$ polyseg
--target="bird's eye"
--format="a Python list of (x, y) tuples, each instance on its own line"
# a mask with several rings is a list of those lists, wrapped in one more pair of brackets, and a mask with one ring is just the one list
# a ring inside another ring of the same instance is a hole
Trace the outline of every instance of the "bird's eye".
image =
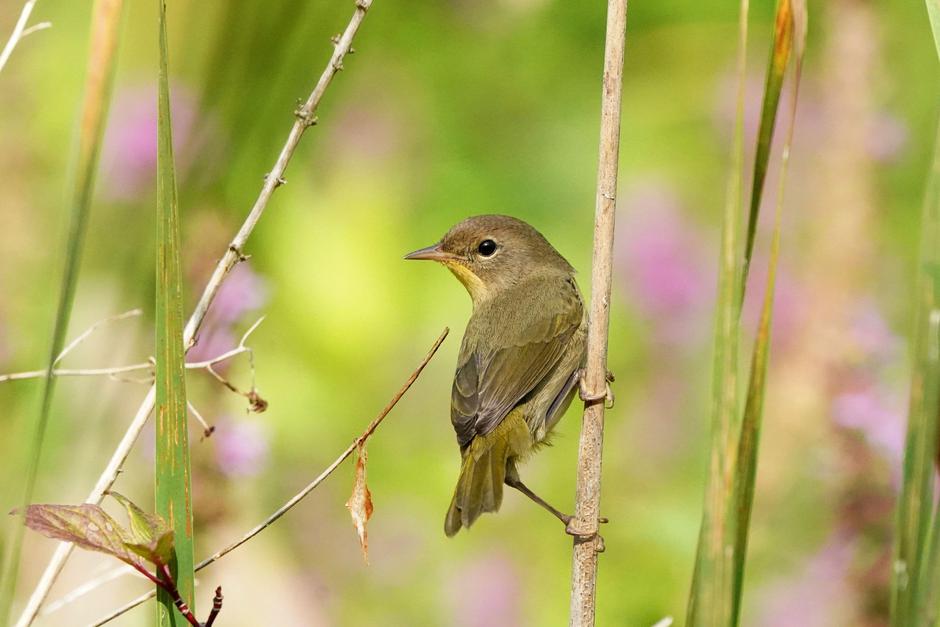
[(478, 251), (481, 255), (485, 257), (489, 257), (493, 255), (496, 251), (497, 247), (496, 243), (490, 239), (486, 239), (481, 242), (478, 247)]

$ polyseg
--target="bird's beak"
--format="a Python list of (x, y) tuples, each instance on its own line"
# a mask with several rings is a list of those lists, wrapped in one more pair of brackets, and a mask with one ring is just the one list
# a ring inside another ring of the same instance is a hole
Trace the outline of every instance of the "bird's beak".
[(417, 250), (405, 255), (404, 259), (409, 260), (429, 260), (441, 262), (457, 258), (451, 253), (444, 251), (440, 242), (433, 245), (423, 248)]

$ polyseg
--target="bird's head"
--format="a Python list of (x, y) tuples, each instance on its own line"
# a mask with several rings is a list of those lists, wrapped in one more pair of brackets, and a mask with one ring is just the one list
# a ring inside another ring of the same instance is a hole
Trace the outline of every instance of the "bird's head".
[(504, 215), (482, 215), (468, 218), (452, 227), (439, 242), (406, 255), (404, 259), (436, 261), (446, 266), (464, 285), (475, 303), (485, 300), (492, 295), (517, 284), (525, 278), (540, 274), (572, 275), (574, 270), (540, 233), (524, 221)]

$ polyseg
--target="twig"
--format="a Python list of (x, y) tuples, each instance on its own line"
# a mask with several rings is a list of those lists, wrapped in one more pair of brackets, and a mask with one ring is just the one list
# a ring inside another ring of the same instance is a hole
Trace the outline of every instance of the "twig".
[(43, 21), (45, 22), (40, 22), (26, 29), (22, 32), (20, 36), (20, 40), (36, 32), (47, 29), (52, 27), (52, 23), (48, 21)]
[(142, 309), (136, 308), (126, 312), (106, 318), (95, 323), (78, 336), (63, 349), (53, 363), (53, 365), (57, 365), (61, 361), (82, 342), (97, 330), (101, 326), (108, 323), (142, 315)]
[(215, 432), (215, 426), (210, 426), (201, 414), (190, 401), (187, 400), (187, 408), (192, 414), (203, 428), (203, 439), (210, 437)]
[[(372, 435), (377, 428), (421, 374), (449, 333), (449, 329), (445, 328), (420, 363), (383, 409), (359, 436), (318, 476), (261, 523), (250, 530), (237, 540), (195, 565), (195, 571), (199, 571), (246, 543), (288, 512), (333, 473), (335, 469)], [(94, 623), (94, 627), (99, 627), (155, 596), (155, 591), (151, 590)]]
[(49, 603), (47, 603), (40, 613), (40, 615), (48, 615), (70, 604), (100, 587), (127, 574), (137, 574), (137, 571), (132, 567), (126, 564), (115, 568), (111, 568), (102, 574), (87, 581), (61, 597)]
[[(252, 380), (254, 380), (254, 373), (252, 349), (245, 344), (248, 338), (264, 319), (263, 315), (246, 331), (237, 347), (210, 359), (197, 362), (190, 362), (186, 364), (186, 368), (191, 370), (204, 369), (208, 371), (236, 393), (246, 396), (249, 394), (240, 391), (223, 379), (211, 367), (242, 354), (248, 354), (252, 372)], [(52, 376), (60, 377), (77, 376), (105, 376), (114, 377), (121, 374), (145, 370), (152, 370), (154, 361), (150, 360), (145, 362), (113, 367), (77, 369), (56, 368), (52, 372)], [(140, 309), (131, 311), (100, 321), (74, 340), (56, 359), (57, 363), (98, 327), (103, 323), (140, 314)], [(46, 377), (46, 370), (34, 370), (0, 375), (0, 383), (11, 381)], [(151, 377), (141, 382), (152, 382)]]
[[(314, 124), (319, 103), (350, 48), (353, 40), (373, 0), (356, 0), (354, 13), (340, 39), (335, 46), (332, 55), (317, 84), (303, 105), (295, 111), (296, 120), (270, 174), (266, 178), (260, 193), (246, 219), (215, 268), (184, 330), (183, 339), (186, 348), (192, 346), (209, 308), (224, 281), (236, 264), (244, 258), (242, 249), (266, 208), (286, 169), (305, 130)], [(86, 502), (99, 504), (105, 492), (112, 486), (154, 406), (155, 391), (152, 386)], [(16, 627), (24, 627), (32, 623), (40, 607), (72, 551), (73, 545), (62, 542), (57, 548), (18, 621)]]
[(25, 36), (24, 31), (31, 13), (36, 3), (36, 0), (27, 0), (24, 4), (20, 15), (15, 25), (10, 37), (5, 46), (0, 54), (0, 72), (3, 69), (14, 49), (21, 39)]
[(596, 201), (592, 269), (592, 284), (585, 378), (586, 398), (580, 434), (575, 519), (578, 534), (574, 542), (569, 625), (585, 627), (594, 625), (597, 555), (604, 545), (597, 534), (599, 517), (603, 433), (607, 376), (607, 356), (613, 244), (619, 155), (622, 81), (625, 37), (627, 0), (608, 0), (599, 156)]

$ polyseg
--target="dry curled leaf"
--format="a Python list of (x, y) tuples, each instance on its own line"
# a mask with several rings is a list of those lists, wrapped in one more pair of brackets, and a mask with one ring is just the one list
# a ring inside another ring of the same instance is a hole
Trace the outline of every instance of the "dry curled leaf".
[(355, 471), (355, 480), (352, 493), (346, 505), (350, 512), (351, 518), (358, 535), (364, 560), (368, 565), (368, 545), (367, 524), (373, 512), (373, 506), (370, 492), (367, 485), (366, 472), (367, 453), (364, 444), (360, 444), (357, 450), (357, 459)]

